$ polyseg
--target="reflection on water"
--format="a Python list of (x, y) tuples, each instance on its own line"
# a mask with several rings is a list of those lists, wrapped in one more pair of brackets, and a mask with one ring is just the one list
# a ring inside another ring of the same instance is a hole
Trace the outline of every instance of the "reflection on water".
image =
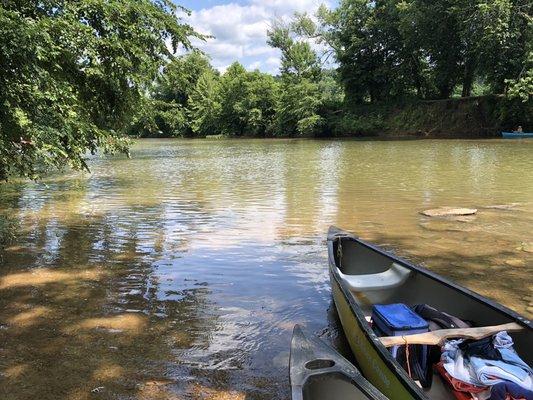
[[(418, 141), (387, 142), (286, 140), (144, 141), (137, 143), (132, 158), (94, 158), (90, 175), (72, 173), (55, 176), (42, 183), (8, 183), (0, 187), (1, 213), (16, 221), (17, 239), (1, 250), (0, 291), (0, 399), (288, 399), (287, 361), (290, 333), (294, 324), (299, 322), (334, 343), (340, 337), (330, 294), (326, 265), (325, 232), (332, 223), (384, 245), (528, 316), (532, 315), (531, 276), (533, 261), (533, 184), (532, 141)], [(419, 214), (420, 210), (447, 205), (479, 208), (478, 216), (466, 219), (430, 219)]]

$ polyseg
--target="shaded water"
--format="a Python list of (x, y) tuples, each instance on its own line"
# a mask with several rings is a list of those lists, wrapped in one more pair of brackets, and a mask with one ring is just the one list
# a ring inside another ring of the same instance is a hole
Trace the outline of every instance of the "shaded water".
[[(41, 183), (14, 183), (0, 186), (0, 210), (16, 228), (16, 238), (1, 251), (0, 288), (0, 399), (285, 399), (289, 396), (287, 375), (288, 349), (293, 324), (301, 323), (327, 340), (336, 342), (340, 334), (330, 294), (326, 261), (325, 233), (333, 223), (439, 272), (530, 317), (533, 305), (531, 275), (533, 264), (533, 141), (393, 141), (229, 140), (203, 141), (143, 140), (134, 147), (132, 160), (119, 157), (97, 158), (91, 161), (92, 174), (71, 173), (54, 176)], [(463, 206), (479, 208), (478, 216), (466, 219), (429, 219), (418, 212), (436, 206)]]

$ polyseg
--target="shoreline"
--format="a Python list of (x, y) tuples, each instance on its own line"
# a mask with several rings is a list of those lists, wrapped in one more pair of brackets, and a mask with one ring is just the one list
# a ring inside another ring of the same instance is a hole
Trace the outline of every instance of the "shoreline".
[(513, 131), (517, 126), (523, 126), (526, 130), (533, 127), (533, 101), (523, 102), (509, 99), (502, 95), (487, 95), (474, 97), (437, 100), (410, 101), (369, 104), (344, 105), (340, 110), (327, 109), (322, 111), (323, 125), (319, 131), (306, 135), (256, 135), (243, 133), (239, 135), (225, 135), (219, 134), (196, 136), (192, 134), (180, 136), (165, 135), (139, 136), (145, 138), (202, 138), (214, 140), (229, 138), (260, 138), (264, 139), (287, 138), (301, 138), (330, 139), (349, 138), (367, 140), (405, 140), (428, 139), (494, 139), (501, 138), (501, 132)]

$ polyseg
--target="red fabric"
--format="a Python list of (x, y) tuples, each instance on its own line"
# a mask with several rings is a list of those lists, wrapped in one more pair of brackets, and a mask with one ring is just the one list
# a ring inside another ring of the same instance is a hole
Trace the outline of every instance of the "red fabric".
[[(457, 400), (472, 400), (473, 396), (469, 393), (479, 393), (484, 391), (488, 389), (488, 387), (478, 386), (473, 385), (459, 380), (453, 377), (448, 373), (444, 367), (442, 362), (438, 362), (440, 363), (435, 364), (435, 368), (439, 374), (443, 377), (444, 381), (453, 389), (452, 393)], [(506, 400), (527, 400), (525, 399), (516, 399), (508, 395)]]
[[(455, 387), (452, 382), (453, 378), (449, 375), (445, 369), (442, 364), (442, 362), (435, 364), (435, 368), (443, 378), (443, 379), (448, 385), (452, 389), (451, 391), (454, 396), (456, 400), (472, 400), (472, 398), (471, 394), (463, 391), (455, 390)], [(464, 384), (466, 383), (462, 382), (460, 383)]]
[[(455, 391), (471, 393), (479, 393), (484, 391), (488, 389), (488, 387), (482, 386), (478, 386), (467, 383), (457, 379), (453, 377), (448, 373), (444, 367), (442, 362), (440, 362), (435, 365), (435, 368), (444, 379)], [(467, 398), (471, 398), (470, 396)]]

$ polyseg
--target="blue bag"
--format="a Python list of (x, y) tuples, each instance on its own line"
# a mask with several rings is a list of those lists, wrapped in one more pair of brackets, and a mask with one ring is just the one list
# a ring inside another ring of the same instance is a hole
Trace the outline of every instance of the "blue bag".
[(374, 305), (372, 312), (372, 319), (379, 329), (385, 336), (400, 336), (428, 332), (429, 326), (426, 320), (425, 320), (417, 314), (406, 305), (401, 303), (396, 304), (380, 305)]
[[(398, 304), (378, 305), (374, 305), (372, 311), (372, 319), (374, 323), (374, 329), (379, 336), (401, 336), (429, 332), (429, 325), (427, 321), (421, 317), (405, 304), (397, 303)], [(410, 361), (406, 360), (405, 346), (395, 346), (390, 349), (393, 357), (397, 359), (405, 368), (408, 361), (413, 369), (413, 379), (420, 381), (423, 387), (429, 387), (431, 384), (431, 374), (425, 369), (428, 359), (428, 347), (423, 345), (412, 346)]]

